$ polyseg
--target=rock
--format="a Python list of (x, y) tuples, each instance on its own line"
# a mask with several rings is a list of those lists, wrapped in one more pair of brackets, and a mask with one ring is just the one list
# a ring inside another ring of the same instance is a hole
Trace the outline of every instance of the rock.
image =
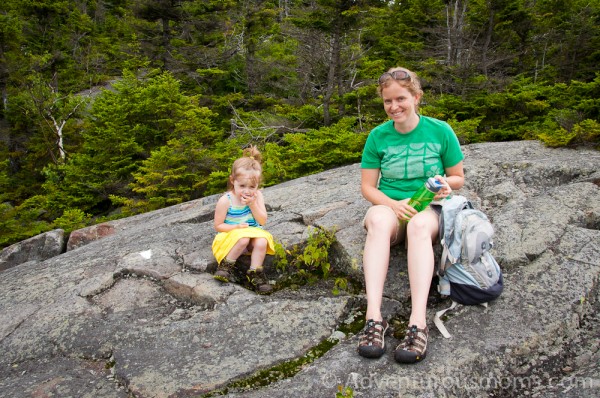
[[(339, 388), (351, 388), (355, 397), (469, 397), (476, 396), (587, 397), (599, 395), (600, 269), (600, 157), (596, 151), (546, 148), (536, 141), (465, 145), (466, 186), (460, 191), (490, 216), (496, 229), (494, 254), (505, 272), (505, 293), (488, 307), (461, 307), (444, 322), (454, 338), (444, 339), (431, 324), (428, 359), (412, 367), (395, 364), (392, 353), (402, 330), (395, 330), (386, 339), (388, 352), (379, 360), (368, 360), (356, 355), (357, 335), (347, 325), (364, 321), (364, 296), (351, 290), (333, 296), (331, 281), (280, 291), (261, 297), (237, 284), (221, 284), (210, 276), (216, 265), (210, 249), (214, 233), (212, 219), (217, 195), (72, 232), (67, 249), (48, 257), (17, 256), (15, 249), (5, 248), (0, 259), (11, 262), (0, 275), (0, 396), (163, 397), (188, 397), (217, 392), (230, 397), (334, 397)], [(309, 227), (335, 228), (337, 241), (330, 255), (333, 271), (362, 282), (362, 252), (365, 236), (362, 220), (369, 205), (359, 194), (360, 165), (354, 164), (263, 189), (269, 213), (268, 229), (278, 241), (289, 247), (307, 240)], [(405, 250), (401, 247), (393, 249), (384, 294), (383, 313), (393, 324), (401, 325), (410, 311)], [(432, 292), (427, 316), (450, 304)], [(273, 279), (279, 275), (270, 259), (266, 264)]]
[(0, 272), (7, 269), (20, 264), (31, 261), (43, 261), (58, 255), (64, 251), (65, 241), (64, 230), (60, 229), (57, 229), (38, 235), (24, 241), (12, 245), (2, 250), (0, 254)]

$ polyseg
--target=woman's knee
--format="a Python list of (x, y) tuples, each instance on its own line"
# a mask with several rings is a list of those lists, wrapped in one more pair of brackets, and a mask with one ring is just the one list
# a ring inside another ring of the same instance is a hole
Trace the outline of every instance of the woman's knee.
[(423, 212), (414, 216), (410, 221), (407, 226), (407, 235), (410, 237), (432, 238), (437, 235), (439, 226), (438, 225), (439, 220), (437, 215), (433, 212)]
[(368, 211), (364, 221), (364, 225), (368, 232), (393, 232), (395, 228), (397, 228), (398, 223), (397, 219), (395, 215), (391, 209), (387, 209), (382, 207), (383, 208), (372, 208)]

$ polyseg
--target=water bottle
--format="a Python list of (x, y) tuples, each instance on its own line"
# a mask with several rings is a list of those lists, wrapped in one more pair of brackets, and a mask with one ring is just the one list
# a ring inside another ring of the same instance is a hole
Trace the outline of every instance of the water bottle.
[(443, 185), (438, 181), (435, 178), (431, 177), (426, 182), (411, 198), (408, 203), (412, 207), (419, 212), (426, 208)]

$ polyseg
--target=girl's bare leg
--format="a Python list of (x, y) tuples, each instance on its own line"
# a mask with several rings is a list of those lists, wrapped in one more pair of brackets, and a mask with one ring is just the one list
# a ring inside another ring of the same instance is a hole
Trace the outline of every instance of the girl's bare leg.
[(251, 262), (250, 269), (256, 269), (262, 267), (263, 265), (267, 250), (268, 244), (267, 239), (263, 238), (251, 238), (251, 248), (252, 252), (251, 257)]
[(245, 251), (247, 248), (250, 242), (250, 238), (242, 238), (238, 240), (234, 246), (229, 252), (226, 257), (226, 259), (233, 261), (237, 260)]

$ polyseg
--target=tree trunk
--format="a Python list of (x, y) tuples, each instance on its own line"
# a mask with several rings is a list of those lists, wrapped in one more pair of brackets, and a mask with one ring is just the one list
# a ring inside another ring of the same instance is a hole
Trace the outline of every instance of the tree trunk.
[(492, 35), (494, 30), (494, 20), (495, 14), (494, 10), (493, 10), (490, 5), (488, 23), (488, 28), (486, 34), (485, 41), (482, 50), (482, 71), (484, 76), (488, 77), (488, 61), (487, 57), (489, 49), (490, 44), (492, 39)]
[(332, 43), (331, 48), (331, 54), (328, 71), (326, 91), (323, 99), (324, 117), (324, 126), (331, 126), (331, 118), (330, 111), (331, 99), (335, 90), (336, 82), (336, 73), (338, 73), (340, 60), (340, 52), (341, 48), (340, 39), (340, 23), (338, 22), (335, 26), (331, 40)]
[(448, 65), (463, 65), (464, 45), (465, 39), (464, 35), (465, 25), (465, 17), (467, 9), (468, 0), (456, 0), (453, 2), (448, 2), (445, 8), (446, 9), (447, 53), (447, 57), (446, 61)]

